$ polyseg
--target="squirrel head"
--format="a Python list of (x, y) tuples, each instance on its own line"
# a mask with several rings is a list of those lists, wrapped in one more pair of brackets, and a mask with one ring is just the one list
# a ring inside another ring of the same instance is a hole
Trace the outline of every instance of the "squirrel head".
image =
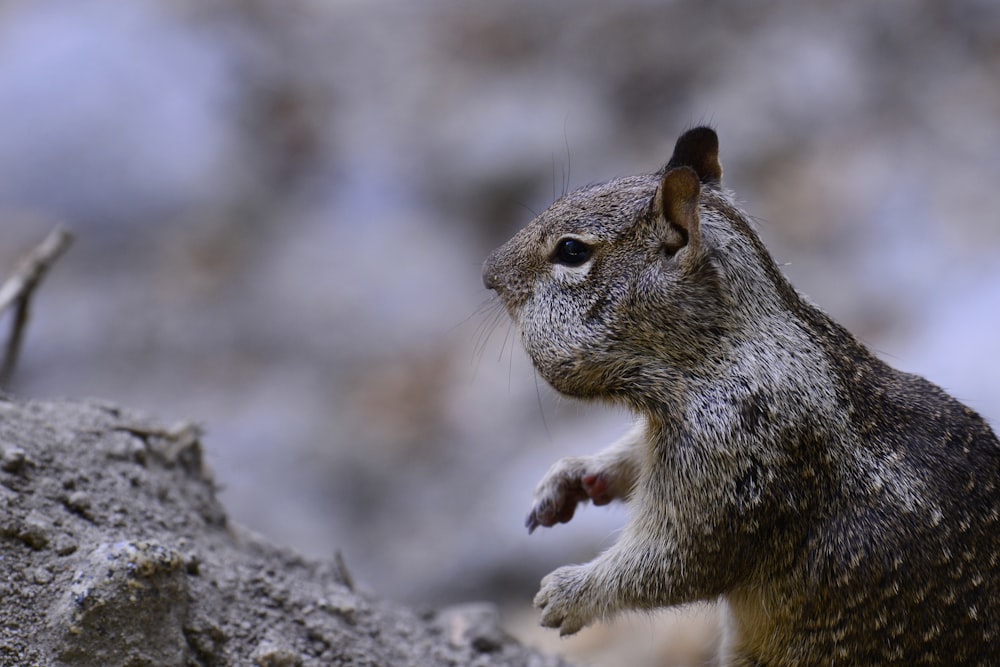
[(725, 357), (726, 347), (740, 320), (741, 299), (754, 288), (761, 263), (773, 265), (749, 224), (722, 188), (717, 135), (711, 128), (699, 127), (682, 134), (667, 165), (656, 173), (615, 179), (602, 184), (585, 187), (563, 196), (487, 259), (482, 270), (485, 287), (495, 290), (519, 329), (525, 347), (539, 373), (560, 393), (583, 398), (601, 398), (633, 404), (641, 403), (654, 388), (657, 395), (694, 374), (711, 371), (705, 366)]

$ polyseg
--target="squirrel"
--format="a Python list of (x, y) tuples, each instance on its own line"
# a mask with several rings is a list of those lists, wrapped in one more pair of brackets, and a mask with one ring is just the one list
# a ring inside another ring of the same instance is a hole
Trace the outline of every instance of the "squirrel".
[(558, 568), (543, 579), (534, 603), (541, 611), (541, 623), (566, 635), (627, 610), (647, 610), (699, 601), (718, 601), (724, 620), (715, 660), (722, 666), (1000, 665), (1000, 444), (984, 418), (924, 378), (893, 369), (792, 287), (723, 183), (716, 131), (699, 126), (681, 135), (665, 168), (654, 173), (611, 180), (566, 194), (488, 257), (483, 268), (484, 285), (495, 292), (514, 321), (535, 368), (560, 394), (623, 406), (636, 417), (634, 429), (600, 454), (562, 459), (542, 478), (526, 523), (529, 530), (571, 520), (579, 503), (625, 501), (630, 513), (618, 541), (589, 563)]

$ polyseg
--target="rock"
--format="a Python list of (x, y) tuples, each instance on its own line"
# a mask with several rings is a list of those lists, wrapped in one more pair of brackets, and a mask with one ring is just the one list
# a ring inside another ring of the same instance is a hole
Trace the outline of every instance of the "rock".
[(0, 438), (32, 464), (31, 475), (18, 476), (18, 493), (7, 499), (3, 528), (0, 559), (6, 567), (0, 609), (0, 664), (78, 667), (114, 665), (160, 667), (255, 665), (259, 667), (318, 667), (331, 664), (368, 664), (422, 667), (441, 665), (553, 667), (564, 663), (521, 647), (501, 630), (496, 609), (490, 604), (462, 605), (425, 617), (356, 589), (342, 556), (316, 561), (274, 545), (228, 521), (216, 497), (214, 482), (201, 461), (202, 446), (194, 429), (166, 429), (117, 407), (87, 403), (7, 403), (0, 403)]
[(89, 512), (92, 502), (90, 496), (86, 492), (80, 491), (73, 491), (66, 499), (65, 503), (68, 508), (86, 518), (90, 518)]
[(455, 605), (442, 610), (435, 616), (435, 623), (442, 631), (452, 645), (457, 647), (470, 646), (478, 653), (490, 653), (500, 650), (509, 639), (502, 627), (498, 611), (494, 605), (483, 603), (468, 603), (470, 604)]
[(0, 470), (10, 473), (15, 473), (20, 471), (24, 466), (27, 461), (26, 451), (18, 447), (4, 447), (0, 453)]
[(49, 544), (52, 531), (52, 523), (51, 519), (41, 512), (33, 509), (24, 520), (22, 529), (19, 536), (22, 541), (34, 549), (39, 550), (46, 548)]
[(265, 639), (257, 648), (252, 655), (253, 663), (256, 667), (300, 667), (302, 664), (302, 657), (295, 652), (281, 645)]
[(118, 662), (163, 667), (184, 664), (188, 650), (183, 628), (188, 606), (188, 587), (181, 557), (175, 552), (157, 543), (126, 541), (100, 544), (84, 558), (68, 590), (57, 601), (49, 617), (56, 640), (53, 653), (64, 663), (76, 667), (100, 667)]

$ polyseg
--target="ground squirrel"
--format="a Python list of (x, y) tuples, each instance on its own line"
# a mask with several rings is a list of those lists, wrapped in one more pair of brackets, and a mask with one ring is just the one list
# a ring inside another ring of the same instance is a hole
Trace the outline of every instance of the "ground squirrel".
[(981, 416), (921, 377), (892, 369), (788, 284), (742, 211), (722, 187), (717, 134), (704, 126), (682, 134), (666, 167), (652, 174), (617, 179), (566, 194), (488, 258), (482, 271), (485, 287), (496, 291), (520, 331), (524, 345), (539, 373), (562, 394), (625, 406), (637, 416), (633, 431), (595, 456), (563, 459), (550, 469), (536, 490), (527, 528), (569, 521), (578, 503), (627, 500), (630, 516), (618, 542), (590, 563), (559, 568), (544, 579), (535, 600), (544, 624), (567, 634), (624, 610), (657, 608), (701, 600), (720, 600), (725, 618), (718, 665), (1000, 665), (1000, 443)]

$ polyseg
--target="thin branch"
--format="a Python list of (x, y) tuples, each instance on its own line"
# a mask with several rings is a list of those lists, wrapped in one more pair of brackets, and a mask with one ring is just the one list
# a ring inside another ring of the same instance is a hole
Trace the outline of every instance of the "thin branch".
[(14, 312), (10, 336), (7, 342), (3, 363), (0, 367), (0, 385), (7, 386), (17, 362), (25, 329), (29, 318), (29, 307), (31, 296), (52, 265), (68, 248), (72, 241), (72, 235), (66, 228), (59, 226), (47, 235), (45, 239), (21, 260), (13, 273), (0, 287), (0, 314), (13, 306)]

